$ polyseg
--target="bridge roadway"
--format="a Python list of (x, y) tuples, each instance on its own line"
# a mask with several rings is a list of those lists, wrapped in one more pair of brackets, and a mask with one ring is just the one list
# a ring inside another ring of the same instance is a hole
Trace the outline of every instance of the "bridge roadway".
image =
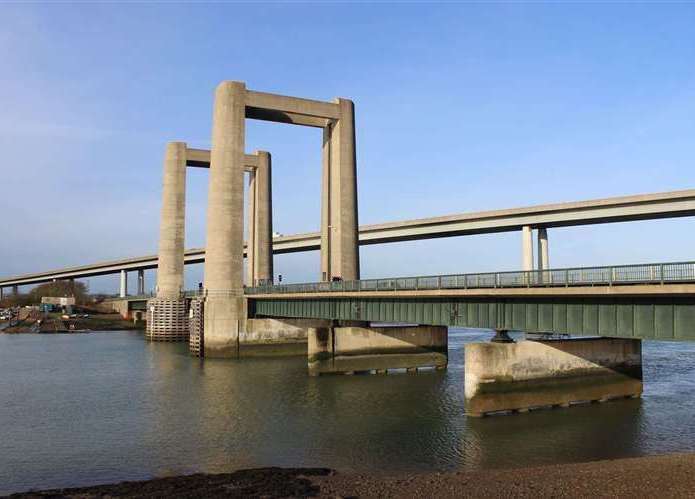
[[(520, 208), (469, 213), (361, 226), (359, 230), (359, 244), (365, 245), (466, 235), (517, 231), (526, 226), (536, 228), (546, 228), (680, 217), (695, 215), (695, 189), (620, 197), (584, 201), (542, 205)], [(0, 279), (0, 287), (36, 284), (59, 279), (80, 278), (157, 268), (157, 255), (143, 256), (15, 276)], [(273, 253), (278, 254), (318, 250), (320, 246), (320, 234), (315, 232), (277, 237), (273, 239)], [(205, 262), (205, 248), (196, 248), (185, 251), (185, 265)]]
[(441, 276), (414, 277), (343, 282), (265, 286), (245, 289), (249, 302), (249, 317), (278, 317), (402, 323), (500, 330), (515, 330), (536, 333), (559, 333), (576, 335), (671, 340), (695, 340), (695, 262), (606, 267)]

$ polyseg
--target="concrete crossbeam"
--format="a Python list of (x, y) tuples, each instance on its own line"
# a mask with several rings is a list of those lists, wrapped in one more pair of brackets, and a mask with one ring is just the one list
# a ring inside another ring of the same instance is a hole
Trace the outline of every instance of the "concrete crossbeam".
[[(191, 167), (206, 168), (210, 168), (210, 150), (187, 148), (186, 153), (186, 166)], [(254, 171), (254, 170), (258, 165), (258, 154), (244, 154), (244, 170), (248, 172)]]
[(328, 119), (339, 119), (341, 116), (341, 111), (338, 104), (301, 98), (280, 95), (262, 92), (246, 90), (245, 100), (247, 108), (256, 109), (263, 109), (292, 114)]

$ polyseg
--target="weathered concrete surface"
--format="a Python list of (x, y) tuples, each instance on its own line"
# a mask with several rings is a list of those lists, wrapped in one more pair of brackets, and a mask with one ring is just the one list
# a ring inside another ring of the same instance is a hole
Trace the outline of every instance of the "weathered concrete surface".
[(163, 177), (162, 202), (160, 222), (159, 252), (157, 278), (157, 298), (169, 300), (179, 299), (183, 290), (184, 280), (185, 204), (186, 178), (186, 144), (182, 142), (170, 142), (167, 146), (164, 162)]
[[(162, 199), (156, 294), (156, 298), (147, 301), (147, 315), (146, 338), (155, 341), (186, 341), (188, 337), (186, 310), (186, 302), (182, 296), (184, 285), (185, 204), (187, 146), (182, 142), (172, 142), (167, 145), (164, 161)], [(144, 270), (138, 270), (138, 293), (144, 293)]]
[(247, 215), (248, 219), (246, 243), (246, 285), (251, 286), (255, 286), (255, 277), (256, 267), (255, 262), (256, 252), (256, 220), (257, 216), (256, 209), (256, 170), (250, 171), (248, 176), (247, 205)]
[(307, 355), (307, 340), (309, 328), (330, 327), (332, 321), (326, 320), (300, 319), (283, 319), (260, 318), (247, 320), (245, 330), (239, 336), (239, 357), (261, 356)]
[(335, 278), (346, 280), (355, 280), (360, 278), (358, 239), (358, 213), (357, 196), (354, 106), (352, 101), (340, 98), (335, 101), (339, 110), (339, 119), (328, 124), (324, 130), (322, 153), (323, 161), (322, 188), (321, 251), (322, 280), (329, 281)]
[(270, 153), (263, 151), (257, 151), (258, 163), (255, 175), (255, 194), (256, 198), (254, 204), (256, 213), (255, 220), (255, 235), (254, 273), (253, 278), (255, 283), (272, 281), (274, 276), (272, 238), (273, 231), (272, 218), (272, 169)]
[(243, 184), (245, 122), (245, 84), (238, 82), (225, 81), (217, 87), (215, 97), (208, 200), (206, 240), (205, 289), (206, 295), (204, 328), (205, 342), (205, 357), (235, 357), (237, 353), (238, 334), (242, 330), (240, 322), (245, 319), (243, 293), (243, 211), (244, 191)]
[(641, 340), (607, 338), (584, 338), (567, 340), (525, 341), (510, 344), (490, 343), (477, 343), (465, 345), (465, 393), (467, 414), (478, 416), (491, 412), (511, 410), (523, 410), (539, 406), (566, 405), (570, 403), (642, 395)]
[(128, 300), (114, 300), (109, 303), (113, 311), (118, 313), (124, 319), (131, 319), (131, 313)]
[(249, 173), (248, 194), (248, 233), (246, 243), (247, 269), (247, 284), (253, 286), (258, 284), (272, 282), (273, 278), (272, 220), (272, 174), (271, 157), (270, 153), (263, 151), (255, 152), (256, 164)]
[(448, 336), (446, 327), (440, 326), (370, 327), (348, 327), (321, 327), (309, 329), (308, 346), (308, 365), (311, 376), (326, 373), (346, 373), (358, 371), (381, 371), (400, 368), (436, 367), (442, 368), (447, 365)]

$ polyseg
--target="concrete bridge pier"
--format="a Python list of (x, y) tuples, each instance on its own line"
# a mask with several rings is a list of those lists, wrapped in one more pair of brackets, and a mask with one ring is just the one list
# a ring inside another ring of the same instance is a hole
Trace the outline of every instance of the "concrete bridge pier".
[(121, 298), (125, 298), (127, 296), (128, 292), (128, 288), (127, 273), (125, 270), (121, 270), (120, 273), (120, 288), (119, 295)]
[(447, 326), (422, 326), (370, 327), (341, 324), (321, 327), (311, 327), (308, 332), (308, 371), (311, 376), (332, 373), (352, 374), (356, 372), (373, 372), (384, 375), (389, 369), (405, 369), (409, 372), (415, 372), (418, 368), (429, 367), (444, 369), (447, 365), (448, 335)]
[(138, 270), (137, 279), (137, 292), (138, 296), (141, 296), (145, 294), (145, 287), (144, 270)]
[(4, 288), (0, 287), (0, 300), (3, 300), (4, 298)]
[(596, 401), (602, 402), (614, 398), (639, 397), (642, 392), (642, 367), (641, 340), (612, 338), (579, 338), (538, 341), (530, 340), (509, 343), (477, 343), (465, 345), (465, 401), (467, 414), (478, 417), (501, 412), (526, 412), (531, 409), (556, 406), (567, 407), (574, 404)]
[(538, 267), (539, 270), (546, 270), (550, 268), (549, 259), (549, 255), (548, 236), (546, 228), (538, 228), (538, 245), (537, 249)]
[(238, 353), (238, 339), (246, 317), (243, 294), (243, 241), (244, 161), (246, 90), (245, 83), (226, 81), (217, 86), (215, 97), (208, 199), (206, 257), (204, 280), (205, 293), (204, 316), (204, 356), (209, 357), (236, 357)]
[(529, 226), (523, 226), (522, 231), (522, 271), (533, 271), (533, 245), (532, 228)]
[[(156, 297), (147, 302), (147, 325), (145, 338), (155, 341), (187, 341), (189, 336), (187, 305), (183, 296), (185, 216), (186, 156), (187, 158), (186, 144), (181, 142), (172, 142), (167, 145), (164, 162), (164, 167), (157, 278)], [(144, 294), (144, 274), (138, 273), (138, 284)]]
[(19, 295), (18, 285), (13, 285), (12, 288), (12, 294), (15, 296)]

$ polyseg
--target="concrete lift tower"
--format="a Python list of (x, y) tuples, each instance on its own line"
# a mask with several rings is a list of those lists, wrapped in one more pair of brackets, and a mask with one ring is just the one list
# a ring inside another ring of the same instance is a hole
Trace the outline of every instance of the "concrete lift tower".
[(245, 118), (323, 128), (322, 160), (321, 277), (323, 281), (359, 279), (359, 265), (354, 106), (350, 100), (337, 98), (332, 103), (277, 95), (247, 90), (244, 82), (224, 81), (216, 89), (214, 109), (207, 220), (206, 261), (205, 265), (204, 348), (206, 357), (235, 357), (238, 353), (238, 339), (245, 326), (246, 314), (243, 292), (243, 166), (245, 154)]

